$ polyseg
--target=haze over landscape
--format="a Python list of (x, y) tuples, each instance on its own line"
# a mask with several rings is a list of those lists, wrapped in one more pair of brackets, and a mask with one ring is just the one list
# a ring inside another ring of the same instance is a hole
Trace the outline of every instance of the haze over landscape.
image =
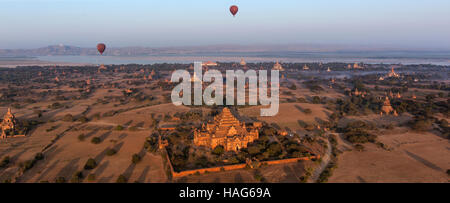
[[(249, 0), (239, 2), (202, 0), (179, 1), (175, 0), (126, 0), (1, 0), (0, 19), (9, 19), (0, 23), (2, 34), (0, 41), (0, 49), (38, 48), (56, 44), (64, 44), (82, 47), (92, 47), (100, 41), (112, 47), (153, 47), (199, 46), (223, 44), (245, 45), (312, 44), (350, 46), (362, 46), (389, 47), (395, 49), (427, 48), (448, 50), (450, 46), (450, 14), (448, 10), (450, 2), (445, 0), (424, 1), (420, 0), (372, 0), (368, 1), (350, 0), (327, 0), (309, 1), (287, 0), (280, 1), (262, 0), (255, 1)], [(239, 14), (231, 19), (227, 9), (231, 3), (239, 4)]]
[[(450, 183), (450, 37), (450, 0), (316, 0), (312, 1), (286, 0), (280, 1), (256, 0), (0, 0), (0, 183), (34, 183), (43, 182), (66, 183), (296, 183)], [(357, 191), (347, 189), (342, 197), (348, 198)], [(269, 114), (262, 112), (267, 107), (273, 108)], [(148, 190), (156, 197), (157, 190)], [(289, 185), (295, 191), (305, 191)]]

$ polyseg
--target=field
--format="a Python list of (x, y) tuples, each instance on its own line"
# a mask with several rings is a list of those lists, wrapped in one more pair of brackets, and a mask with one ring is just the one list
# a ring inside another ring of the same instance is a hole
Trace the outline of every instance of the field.
[(436, 182), (445, 183), (449, 181), (446, 171), (450, 167), (450, 163), (448, 157), (450, 156), (448, 140), (439, 137), (430, 133), (414, 133), (411, 132), (398, 134), (384, 135), (379, 139), (384, 143), (393, 148), (391, 152), (379, 148), (372, 144), (365, 145), (365, 151), (361, 152), (354, 150), (346, 152), (339, 157), (339, 165), (329, 182), (345, 182), (396, 183), (400, 182), (405, 183), (411, 182), (418, 183), (427, 183)]
[[(36, 66), (10, 69), (0, 68), (0, 115), (5, 115), (9, 107), (20, 126), (27, 126), (26, 137), (9, 137), (0, 140), (0, 181), (24, 183), (49, 182), (76, 182), (95, 183), (132, 182), (153, 183), (177, 182), (208, 183), (267, 182), (271, 183), (330, 182), (334, 183), (351, 182), (434, 182), (449, 183), (450, 147), (448, 135), (449, 105), (449, 81), (439, 77), (449, 68), (431, 66), (427, 72), (414, 71), (416, 66), (404, 66), (404, 72), (411, 71), (409, 76), (378, 81), (379, 76), (391, 69), (383, 65), (365, 65), (380, 72), (363, 74), (364, 70), (346, 70), (347, 64), (308, 64), (314, 72), (301, 70), (304, 64), (292, 64), (288, 63), (281, 79), (279, 113), (272, 117), (260, 117), (260, 109), (268, 106), (231, 106), (240, 121), (248, 123), (260, 122), (274, 130), (260, 133), (273, 133), (267, 137), (269, 144), (280, 143), (282, 153), (287, 153), (294, 142), (322, 156), (321, 160), (276, 165), (175, 178), (168, 173), (168, 164), (159, 149), (159, 138), (178, 144), (170, 148), (179, 155), (184, 149), (212, 159), (217, 158), (210, 149), (192, 146), (193, 132), (212, 119), (214, 113), (219, 113), (223, 107), (197, 106), (176, 106), (170, 102), (170, 92), (177, 85), (168, 81), (173, 70), (189, 68), (188, 64), (122, 65), (113, 65), (102, 68), (92, 66), (31, 64)], [(397, 114), (380, 115), (386, 95)], [(270, 69), (274, 63), (248, 64), (255, 69), (263, 68)], [(233, 63), (224, 63), (218, 67), (221, 71), (237, 65)], [(401, 93), (401, 97), (388, 96), (390, 92)], [(329, 65), (335, 72), (323, 74)], [(183, 161), (195, 162), (198, 157), (194, 156)], [(337, 135), (337, 146), (332, 139), (330, 135)], [(162, 129), (167, 125), (174, 125), (174, 129)], [(356, 88), (365, 93), (356, 95)], [(261, 157), (263, 153), (251, 152)], [(356, 123), (355, 129), (348, 128)]]

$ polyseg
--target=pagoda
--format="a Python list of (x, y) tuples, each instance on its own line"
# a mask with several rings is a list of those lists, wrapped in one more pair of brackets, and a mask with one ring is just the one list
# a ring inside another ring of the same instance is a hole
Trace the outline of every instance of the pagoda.
[(246, 61), (242, 58), (240, 62), (240, 65), (245, 67), (247, 65)]
[(390, 101), (388, 97), (386, 97), (381, 110), (382, 110), (381, 115), (383, 115), (383, 113), (387, 115), (389, 115), (389, 114), (394, 112), (394, 110), (392, 106), (391, 105)]
[(197, 146), (201, 146), (209, 148), (214, 149), (218, 146), (222, 146), (225, 151), (234, 151), (236, 152), (243, 148), (247, 148), (248, 144), (253, 142), (259, 138), (259, 129), (261, 125), (259, 123), (255, 123), (251, 126), (247, 126), (245, 123), (241, 122), (231, 113), (230, 109), (225, 107), (219, 115), (215, 116), (213, 121), (207, 124), (203, 124), (201, 128), (194, 131), (194, 144)]
[(16, 135), (15, 133), (17, 129), (18, 123), (17, 119), (15, 117), (12, 113), (10, 108), (8, 108), (8, 110), (6, 114), (5, 114), (0, 126), (1, 130), (1, 134), (0, 139), (4, 139), (8, 137), (12, 137)]
[(281, 64), (277, 61), (275, 65), (273, 66), (273, 70), (285, 71), (284, 70), (284, 69)]
[(394, 67), (394, 66), (391, 67), (391, 71), (387, 76), (387, 77), (392, 78), (398, 78), (401, 76), (395, 72)]

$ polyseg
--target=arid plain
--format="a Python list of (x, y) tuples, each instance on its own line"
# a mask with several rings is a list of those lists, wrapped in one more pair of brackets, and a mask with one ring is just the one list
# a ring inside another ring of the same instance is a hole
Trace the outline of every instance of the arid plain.
[[(216, 155), (216, 150), (197, 146), (192, 143), (193, 131), (214, 118), (222, 110), (222, 106), (176, 106), (171, 103), (170, 94), (175, 85), (169, 81), (172, 71), (178, 69), (193, 70), (190, 64), (121, 65), (95, 66), (49, 66), (38, 64), (14, 68), (0, 68), (0, 118), (7, 113), (9, 107), (17, 120), (17, 128), (24, 128), (25, 137), (8, 136), (0, 141), (0, 181), (7, 182), (137, 182), (151, 183), (174, 182), (429, 182), (449, 182), (450, 156), (449, 129), (448, 125), (450, 84), (448, 77), (450, 68), (445, 66), (395, 66), (399, 74), (392, 75), (394, 68), (390, 65), (379, 64), (311, 63), (285, 63), (281, 72), (280, 101), (279, 114), (273, 117), (259, 117), (260, 106), (230, 106), (234, 115), (241, 121), (246, 123), (261, 122), (264, 126), (260, 133), (266, 144), (257, 142), (241, 152), (224, 152)], [(322, 158), (285, 164), (249, 166), (243, 169), (191, 175), (183, 177), (171, 177), (170, 164), (178, 171), (227, 165), (234, 163), (260, 162), (297, 157), (293, 151), (296, 146)], [(218, 66), (203, 68), (224, 70), (241, 68), (250, 69), (272, 69), (278, 66), (274, 63), (244, 64), (219, 62)], [(158, 139), (168, 141), (167, 160), (158, 143)]]

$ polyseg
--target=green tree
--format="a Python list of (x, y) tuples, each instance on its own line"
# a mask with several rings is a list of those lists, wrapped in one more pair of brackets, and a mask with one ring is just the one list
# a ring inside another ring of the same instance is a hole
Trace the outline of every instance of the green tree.
[(4, 157), (0, 163), (0, 168), (6, 167), (10, 162), (10, 158), (11, 157), (8, 156)]
[(141, 161), (141, 157), (137, 154), (133, 154), (132, 157), (132, 163), (135, 164), (139, 163)]
[(101, 138), (97, 137), (95, 137), (91, 139), (91, 143), (96, 144), (102, 143), (100, 142), (102, 141)]
[(115, 149), (108, 149), (106, 153), (107, 156), (112, 156), (116, 154), (117, 153)]
[(59, 177), (55, 179), (55, 183), (66, 183), (66, 181), (64, 177)]
[(89, 182), (90, 180), (91, 182), (96, 180), (96, 178), (95, 174), (89, 174), (87, 178)]
[(116, 126), (115, 130), (117, 131), (121, 131), (124, 130), (124, 127), (120, 125)]
[(72, 122), (74, 119), (72, 115), (70, 114), (68, 114), (64, 116), (63, 121), (68, 122)]
[(123, 175), (119, 175), (118, 180), (117, 178), (116, 183), (127, 183), (127, 178)]
[(79, 142), (80, 141), (84, 141), (85, 137), (85, 135), (84, 134), (80, 134), (78, 137)]
[(321, 100), (319, 96), (314, 96), (312, 101), (314, 105), (315, 104), (320, 104), (321, 102)]
[(70, 181), (72, 183), (80, 183), (82, 181), (83, 177), (83, 175), (81, 171), (77, 171), (79, 172), (75, 172), (72, 177)]
[(223, 154), (225, 151), (223, 146), (219, 145), (220, 146), (215, 147), (212, 153), (219, 156)]
[(91, 158), (89, 158), (86, 163), (84, 167), (85, 170), (91, 170), (97, 167), (97, 164), (95, 160)]

